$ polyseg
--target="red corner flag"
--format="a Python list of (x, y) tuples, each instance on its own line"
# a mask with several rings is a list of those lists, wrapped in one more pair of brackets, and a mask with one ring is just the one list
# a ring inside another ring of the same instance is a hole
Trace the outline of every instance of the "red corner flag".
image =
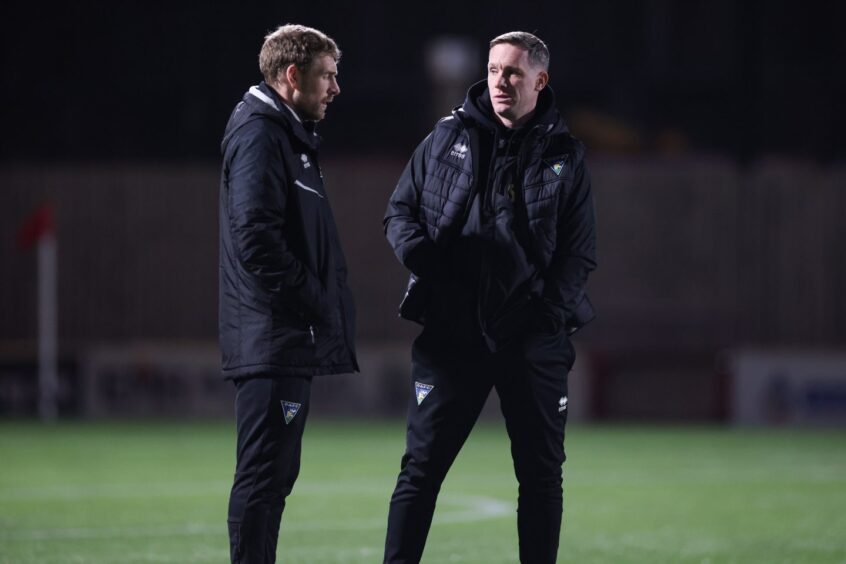
[(17, 238), (18, 244), (21, 249), (28, 249), (44, 237), (54, 233), (55, 227), (53, 207), (52, 203), (48, 202), (40, 205), (19, 229)]

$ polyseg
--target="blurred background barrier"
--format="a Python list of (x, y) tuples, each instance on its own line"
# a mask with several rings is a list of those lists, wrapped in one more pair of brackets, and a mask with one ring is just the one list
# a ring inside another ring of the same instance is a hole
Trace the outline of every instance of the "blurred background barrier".
[[(735, 393), (751, 369), (748, 361), (718, 362), (725, 351), (762, 350), (779, 357), (780, 350), (801, 347), (840, 351), (846, 341), (846, 271), (842, 243), (846, 238), (846, 171), (843, 167), (772, 158), (742, 166), (720, 157), (689, 155), (674, 157), (617, 157), (602, 155), (590, 159), (599, 219), (599, 268), (589, 282), (590, 293), (601, 315), (576, 337), (580, 361), (572, 376), (573, 418), (592, 419), (751, 421), (749, 414), (739, 415)], [(82, 415), (219, 415), (231, 410), (232, 390), (219, 379), (217, 345), (217, 217), (218, 171), (215, 165), (0, 165), (4, 204), (0, 209), (0, 263), (3, 273), (0, 305), (0, 415), (34, 414), (36, 403), (36, 256), (14, 246), (17, 229), (42, 201), (54, 202), (58, 254), (59, 412)], [(375, 157), (328, 158), (322, 163), (348, 260), (359, 313), (358, 336), (363, 374), (317, 380), (314, 407), (327, 413), (402, 414), (409, 377), (409, 346), (419, 327), (397, 319), (396, 308), (405, 286), (406, 273), (396, 262), (382, 234), (381, 216), (404, 160)], [(805, 412), (766, 421), (843, 423), (842, 417), (814, 417)], [(830, 369), (843, 375), (843, 365)]]
[(820, 424), (846, 426), (846, 353), (821, 350), (745, 350), (732, 352), (727, 358), (732, 376), (731, 391), (731, 418), (733, 422), (746, 425)]

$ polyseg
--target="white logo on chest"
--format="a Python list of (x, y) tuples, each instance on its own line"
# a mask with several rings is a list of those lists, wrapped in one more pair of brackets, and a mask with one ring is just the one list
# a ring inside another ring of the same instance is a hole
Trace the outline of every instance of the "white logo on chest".
[(465, 159), (469, 147), (461, 141), (452, 146), (449, 156), (461, 160)]
[(306, 154), (302, 154), (301, 157), (301, 161), (302, 159), (304, 169), (308, 169), (311, 165)]

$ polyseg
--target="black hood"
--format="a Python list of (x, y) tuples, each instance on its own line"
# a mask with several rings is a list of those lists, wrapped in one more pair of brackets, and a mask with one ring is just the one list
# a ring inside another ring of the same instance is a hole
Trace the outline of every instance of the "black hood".
[(308, 148), (315, 150), (319, 147), (321, 140), (320, 136), (315, 132), (315, 121), (300, 121), (274, 90), (264, 82), (257, 85), (252, 87), (243, 95), (242, 100), (235, 108), (228, 122), (221, 145), (222, 152), (234, 133), (243, 125), (256, 119), (268, 119), (277, 123), (289, 131)]
[[(463, 105), (454, 110), (454, 114), (465, 122), (469, 120), (482, 127), (491, 131), (504, 127), (496, 117), (493, 111), (486, 79), (474, 84), (469, 88)], [(539, 94), (535, 112), (530, 121), (519, 129), (526, 131), (539, 125), (544, 126), (546, 132), (555, 134), (568, 133), (568, 128), (561, 118), (555, 104), (555, 94), (548, 84)]]

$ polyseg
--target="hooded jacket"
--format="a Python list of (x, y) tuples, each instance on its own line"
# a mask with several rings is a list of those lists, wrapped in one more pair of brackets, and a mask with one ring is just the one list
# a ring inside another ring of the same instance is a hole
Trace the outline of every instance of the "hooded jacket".
[(347, 280), (347, 269), (317, 158), (320, 141), (311, 122), (302, 122), (270, 87), (263, 83), (248, 90), (230, 117), (221, 146), (223, 154), (220, 194), (219, 328), (223, 375), (228, 379), (254, 375), (277, 376), (305, 376), (357, 371), (354, 347), (355, 312)]
[(555, 107), (554, 96), (549, 86), (540, 93), (533, 118), (521, 128), (509, 131), (494, 117), (485, 80), (470, 87), (464, 104), (438, 123), (430, 135), (418, 146), (392, 194), (384, 220), (385, 233), (398, 258), (413, 273), (400, 312), (403, 317), (423, 323), (458, 340), (481, 340), (494, 351), (534, 329), (573, 332), (595, 317), (585, 291), (588, 274), (595, 268), (595, 220), (589, 173), (584, 163), (584, 146), (571, 135)]

